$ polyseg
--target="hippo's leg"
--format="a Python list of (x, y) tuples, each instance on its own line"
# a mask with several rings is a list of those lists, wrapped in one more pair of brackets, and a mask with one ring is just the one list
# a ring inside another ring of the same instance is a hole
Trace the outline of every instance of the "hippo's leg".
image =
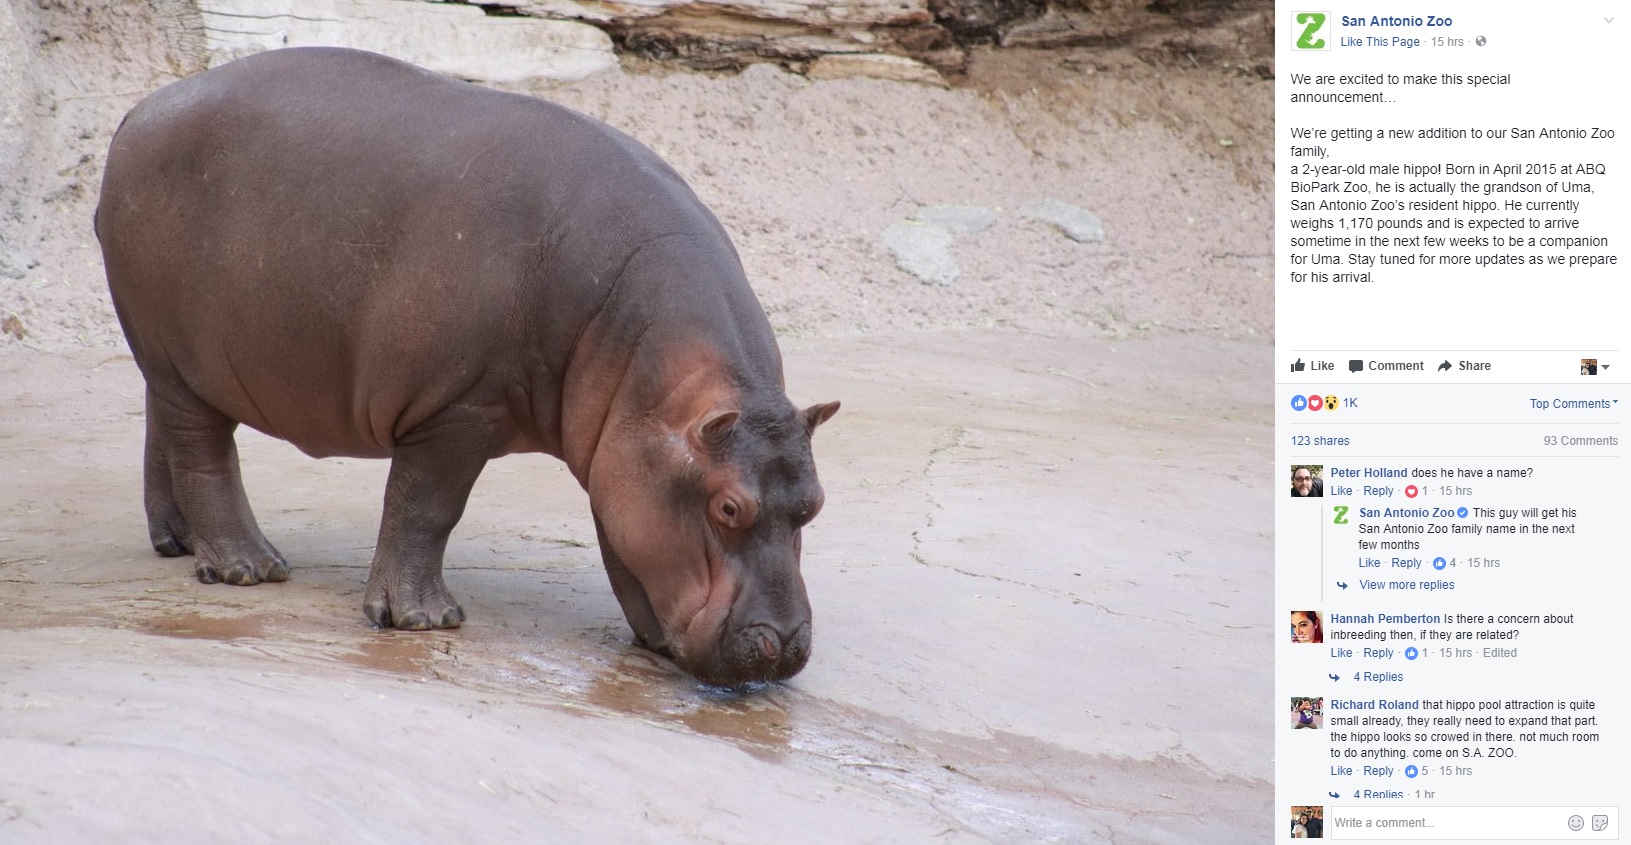
[(169, 556), (191, 553), (196, 556), (195, 571), (200, 582), (245, 585), (288, 580), (288, 565), (257, 526), (242, 484), (238, 456), (233, 435), (238, 423), (189, 395), (180, 398), (148, 390), (148, 436), (145, 476), (145, 498), (151, 539), (157, 552)]
[(461, 517), (469, 495), (489, 456), (490, 428), (477, 423), (447, 422), (436, 419), (399, 441), (392, 456), (379, 537), (365, 592), (364, 612), (377, 626), (411, 630), (459, 627), (465, 614), (446, 588), (442, 572), (443, 558), (450, 533)]
[(164, 444), (164, 434), (153, 409), (153, 398), (150, 392), (147, 397), (145, 458), (144, 463), (144, 502), (148, 520), (150, 539), (155, 551), (167, 558), (192, 554), (193, 542), (191, 531), (177, 504), (167, 450)]

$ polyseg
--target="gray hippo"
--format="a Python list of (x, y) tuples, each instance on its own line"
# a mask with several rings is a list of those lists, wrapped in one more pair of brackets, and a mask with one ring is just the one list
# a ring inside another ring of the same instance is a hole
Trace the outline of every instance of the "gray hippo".
[(509, 452), (543, 452), (560, 458), (587, 492), (610, 584), (638, 640), (707, 683), (730, 685), (791, 677), (805, 665), (811, 648), (810, 609), (800, 570), (801, 530), (824, 504), (809, 445), (813, 430), (837, 412), (837, 402), (798, 409), (786, 398), (778, 345), (726, 232), (677, 174), (646, 147), (596, 120), (541, 100), (468, 85), (377, 54), (309, 47), (261, 53), (172, 84), (135, 106), (110, 145), (96, 222), (113, 303), (146, 385), (145, 504), (152, 544), (162, 556), (194, 555), (199, 580), (244, 585), (287, 579), (289, 566), (258, 528), (242, 485), (233, 435), (239, 423), (288, 441), (309, 455), (391, 458), (382, 520), (362, 608), (373, 624), (404, 629), (457, 628), (465, 615), (443, 583), (446, 542), (485, 463)]

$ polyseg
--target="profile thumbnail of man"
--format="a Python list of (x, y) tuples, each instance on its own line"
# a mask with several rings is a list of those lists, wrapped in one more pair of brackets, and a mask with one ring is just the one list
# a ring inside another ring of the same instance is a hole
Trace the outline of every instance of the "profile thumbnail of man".
[(1292, 729), (1323, 729), (1323, 696), (1314, 697), (1304, 696), (1292, 697), (1291, 706), (1290, 722)]
[(1323, 497), (1323, 465), (1297, 465), (1292, 467), (1291, 482), (1291, 496), (1295, 498), (1314, 497)]

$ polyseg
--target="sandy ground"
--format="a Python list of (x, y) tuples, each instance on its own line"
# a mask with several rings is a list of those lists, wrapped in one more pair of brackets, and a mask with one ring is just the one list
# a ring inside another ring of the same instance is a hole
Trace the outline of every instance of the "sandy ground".
[[(1270, 699), (1270, 523), (1268, 83), (1226, 67), (1150, 67), (1094, 53), (987, 55), (951, 90), (863, 80), (809, 81), (766, 66), (723, 78), (637, 67), (568, 85), (532, 89), (613, 122), (671, 159), (730, 229), (781, 340), (795, 402), (844, 401), (815, 444), (829, 504), (805, 538), (805, 566), (817, 623), (813, 660), (798, 678), (743, 696), (707, 690), (634, 645), (600, 566), (584, 495), (552, 458), (510, 457), (489, 466), (448, 551), (448, 583), (471, 617), (459, 631), (410, 635), (369, 629), (359, 608), (387, 470), (384, 462), (312, 459), (250, 431), (239, 435), (250, 495), (266, 532), (295, 566), (290, 583), (249, 588), (198, 585), (188, 562), (153, 555), (141, 511), (142, 385), (112, 318), (89, 221), (109, 133), (140, 95), (175, 77), (142, 2), (80, 2), (6, 7), (31, 54), (9, 54), (0, 126), (13, 126), (0, 166), (0, 614), (0, 842), (429, 841), (673, 842), (1261, 842), (1271, 833), (1270, 736), (1284, 705)], [(1002, 209), (996, 226), (956, 242), (962, 277), (952, 287), (925, 286), (895, 268), (879, 237), (891, 223), (940, 202)], [(1011, 212), (1046, 197), (1088, 208), (1105, 222), (1105, 244), (1079, 244)]]
[(752, 695), (714, 694), (634, 646), (599, 565), (584, 495), (551, 458), (512, 456), (488, 467), (448, 553), (449, 581), (471, 618), (455, 633), (375, 632), (359, 607), (383, 486), (384, 462), (306, 459), (285, 444), (252, 434), (241, 437), (248, 485), (263, 526), (296, 568), (290, 583), (249, 588), (198, 585), (186, 560), (159, 559), (147, 548), (139, 498), (142, 383), (127, 356), (92, 354), (0, 359), (0, 460), (9, 478), (0, 498), (0, 828), (7, 841), (249, 841), (278, 836), (353, 841), (497, 840), (519, 833), (533, 841), (872, 842), (1256, 842), (1270, 820), (1269, 590), (1271, 538), (1265, 533), (1268, 398), (1237, 387), (1268, 363), (1261, 345), (1181, 336), (1107, 343), (1060, 335), (960, 332), (784, 342), (797, 401), (842, 394), (847, 408), (821, 431), (816, 449), (830, 505), (806, 535), (805, 568), (816, 616), (815, 657), (800, 677)]

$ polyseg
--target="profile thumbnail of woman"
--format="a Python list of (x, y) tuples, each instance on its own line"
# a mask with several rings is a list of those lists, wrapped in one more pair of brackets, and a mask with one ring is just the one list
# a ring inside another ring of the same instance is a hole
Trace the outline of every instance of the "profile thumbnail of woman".
[(1291, 616), (1291, 624), (1292, 642), (1297, 643), (1323, 643), (1323, 628), (1318, 612), (1314, 611), (1292, 611)]

